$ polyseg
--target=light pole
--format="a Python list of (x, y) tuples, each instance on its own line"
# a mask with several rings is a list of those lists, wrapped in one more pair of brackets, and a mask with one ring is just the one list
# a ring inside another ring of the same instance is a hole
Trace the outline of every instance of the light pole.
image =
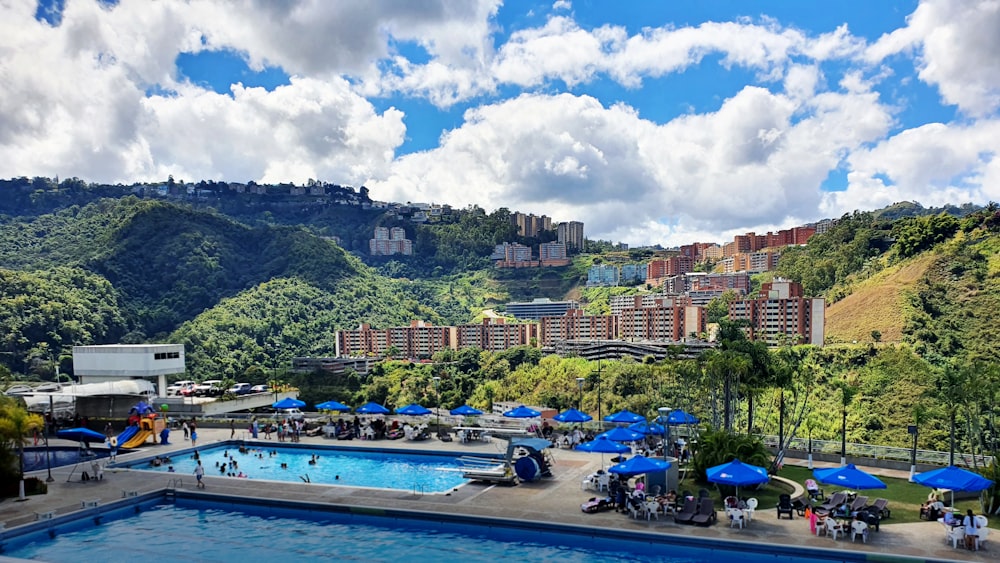
[(583, 389), (583, 385), (585, 378), (579, 376), (576, 380), (578, 384), (579, 392), (578, 410), (582, 410)]
[[(667, 462), (668, 455), (669, 433), (669, 415), (672, 409), (671, 407), (661, 407), (657, 409), (659, 414), (659, 420), (664, 429), (662, 446), (664, 462)], [(669, 480), (667, 471), (665, 469), (664, 476), (663, 491), (669, 491)]]
[(592, 374), (596, 375), (596, 381), (598, 396), (598, 420), (603, 429), (602, 407), (601, 392), (601, 376), (602, 366), (600, 358), (598, 361), (598, 367), (596, 371), (592, 371)]
[(434, 387), (435, 391), (437, 406), (436, 419), (436, 433), (440, 439), (440, 419), (441, 399), (439, 389), (439, 383), (441, 379), (439, 376), (433, 376), (432, 379), (434, 383)]
[(54, 415), (53, 398), (52, 393), (49, 393), (49, 417), (45, 421), (46, 425), (44, 433), (45, 442), (47, 475), (46, 482), (50, 483), (54, 481), (51, 471), (50, 453), (49, 444), (49, 438), (48, 434), (52, 431), (49, 427), (50, 421), (54, 421)]

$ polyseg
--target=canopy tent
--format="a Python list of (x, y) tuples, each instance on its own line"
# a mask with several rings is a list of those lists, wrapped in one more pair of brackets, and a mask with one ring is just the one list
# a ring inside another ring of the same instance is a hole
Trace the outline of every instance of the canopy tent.
[(636, 413), (629, 411), (627, 409), (605, 416), (604, 421), (615, 423), (631, 424), (638, 422), (645, 421), (645, 417)]
[(461, 406), (456, 408), (449, 411), (451, 415), (456, 416), (478, 416), (483, 414), (483, 411), (466, 405)]
[(432, 411), (418, 404), (411, 404), (396, 409), (395, 414), (407, 416), (423, 416), (430, 415)]
[[(74, 465), (67, 478), (67, 483), (71, 480), (80, 463), (92, 460), (96, 463), (95, 455), (85, 445), (86, 442), (103, 442), (106, 438), (103, 434), (84, 427), (77, 427), (66, 429), (58, 430), (56, 434), (58, 438), (77, 441), (80, 443), (79, 461)], [(88, 456), (87, 460), (83, 459)]]
[(363, 414), (382, 414), (380, 415), (390, 414), (389, 409), (377, 403), (369, 402), (356, 409), (356, 413)]
[(305, 406), (305, 402), (289, 397), (288, 397), (272, 404), (272, 407), (276, 409), (283, 409), (300, 408)]
[(653, 458), (647, 458), (641, 455), (637, 455), (622, 463), (613, 466), (608, 469), (609, 472), (625, 476), (633, 476), (643, 474), (665, 471), (671, 467), (670, 462)]
[(344, 412), (349, 412), (351, 409), (351, 407), (337, 401), (332, 400), (317, 404), (316, 407), (319, 410), (331, 411)]
[(858, 468), (853, 464), (848, 464), (841, 467), (822, 469), (817, 469), (813, 472), (815, 479), (821, 483), (842, 486), (848, 489), (883, 489), (888, 488), (886, 484), (873, 475)]
[(503, 417), (514, 418), (534, 418), (540, 416), (540, 412), (523, 405), (517, 407), (503, 413)]
[(946, 489), (952, 491), (951, 505), (954, 506), (954, 492), (978, 492), (993, 486), (993, 481), (978, 474), (952, 465), (947, 467), (921, 473), (914, 475), (913, 482), (936, 489)]
[(583, 423), (592, 420), (591, 416), (576, 409), (571, 408), (554, 416), (553, 419), (559, 422), (568, 423)]

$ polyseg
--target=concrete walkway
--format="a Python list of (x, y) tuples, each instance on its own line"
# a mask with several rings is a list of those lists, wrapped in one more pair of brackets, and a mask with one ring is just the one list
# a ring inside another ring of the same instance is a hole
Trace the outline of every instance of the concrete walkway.
[[(883, 523), (880, 532), (870, 534), (869, 544), (813, 536), (803, 518), (777, 520), (773, 510), (761, 510), (746, 529), (732, 529), (723, 521), (709, 528), (680, 525), (667, 516), (654, 521), (636, 520), (612, 511), (595, 514), (581, 513), (580, 504), (597, 493), (580, 490), (581, 479), (600, 468), (601, 455), (558, 449), (551, 450), (555, 461), (554, 478), (508, 487), (472, 483), (447, 494), (420, 495), (405, 491), (376, 490), (312, 484), (263, 481), (205, 476), (206, 491), (265, 498), (305, 500), (357, 506), (425, 510), (543, 522), (559, 522), (569, 524), (768, 543), (882, 553), (934, 560), (998, 561), (1000, 550), (995, 544), (999, 539), (989, 539), (983, 551), (973, 552), (952, 549), (938, 523), (930, 522), (901, 524)], [(63, 514), (81, 509), (84, 501), (97, 500), (102, 504), (122, 499), (124, 491), (150, 492), (166, 488), (173, 479), (178, 489), (195, 490), (194, 476), (113, 469), (105, 472), (104, 480), (97, 482), (66, 481), (72, 466), (52, 470), (54, 479), (47, 495), (30, 496), (24, 503), (11, 498), (0, 502), (0, 520), (9, 528), (34, 522), (36, 513), (52, 511)], [(404, 441), (360, 441), (340, 442), (320, 437), (304, 438), (302, 443), (448, 451), (462, 454), (503, 453), (506, 443), (501, 441), (479, 444), (443, 443), (437, 440), (408, 443)], [(139, 451), (117, 457), (123, 461), (190, 448), (177, 431), (171, 434), (173, 444), (166, 446), (150, 445)], [(229, 439), (230, 429), (199, 428), (199, 446), (208, 446)], [(871, 468), (872, 473), (903, 478), (889, 470)], [(52, 445), (76, 445), (71, 442), (53, 440)], [(47, 473), (43, 470), (31, 474), (43, 478)], [(245, 432), (237, 432), (237, 439), (246, 438)]]

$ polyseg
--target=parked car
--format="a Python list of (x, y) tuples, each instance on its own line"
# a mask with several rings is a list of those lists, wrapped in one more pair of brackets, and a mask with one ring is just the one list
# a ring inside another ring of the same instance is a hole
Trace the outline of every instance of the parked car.
[(195, 391), (196, 383), (190, 383), (181, 388), (179, 395), (186, 397), (191, 397), (195, 395)]
[(265, 384), (255, 385), (250, 388), (250, 393), (266, 393), (270, 391), (269, 386)]
[(205, 397), (217, 396), (222, 394), (221, 380), (214, 379), (212, 380), (206, 380), (201, 383), (194, 386), (194, 395)]
[(249, 393), (251, 389), (250, 383), (236, 383), (230, 388), (229, 388), (228, 392), (238, 395), (243, 395)]
[(166, 388), (166, 392), (167, 396), (173, 396), (180, 395), (182, 390), (187, 387), (192, 386), (195, 382), (188, 380), (182, 380), (173, 383)]

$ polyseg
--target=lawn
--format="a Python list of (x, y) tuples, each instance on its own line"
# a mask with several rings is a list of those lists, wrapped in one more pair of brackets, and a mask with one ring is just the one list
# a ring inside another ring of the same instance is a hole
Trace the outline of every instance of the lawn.
[[(919, 522), (919, 507), (926, 499), (930, 489), (903, 479), (879, 477), (887, 485), (887, 489), (880, 489), (859, 491), (859, 494), (869, 496), (870, 502), (878, 498), (886, 498), (889, 502), (888, 506), (891, 511), (891, 518), (882, 521), (882, 525)], [(771, 484), (759, 489), (748, 488), (740, 491), (740, 496), (752, 496), (758, 499), (758, 512), (763, 513), (774, 510), (780, 494), (785, 491)], [(812, 471), (804, 467), (785, 465), (777, 475), (801, 484), (807, 479), (812, 478)], [(976, 513), (980, 513), (981, 509), (978, 499), (969, 499), (955, 501), (955, 508), (963, 514), (970, 508)], [(680, 490), (698, 491), (702, 486), (690, 479), (680, 482)], [(1000, 518), (990, 518), (989, 528), (1000, 529)], [(832, 486), (822, 486), (824, 491), (828, 495), (835, 491)], [(716, 496), (718, 490), (713, 483), (706, 487)], [(950, 504), (950, 496), (942, 499), (946, 504)], [(720, 497), (718, 506), (722, 506)]]

